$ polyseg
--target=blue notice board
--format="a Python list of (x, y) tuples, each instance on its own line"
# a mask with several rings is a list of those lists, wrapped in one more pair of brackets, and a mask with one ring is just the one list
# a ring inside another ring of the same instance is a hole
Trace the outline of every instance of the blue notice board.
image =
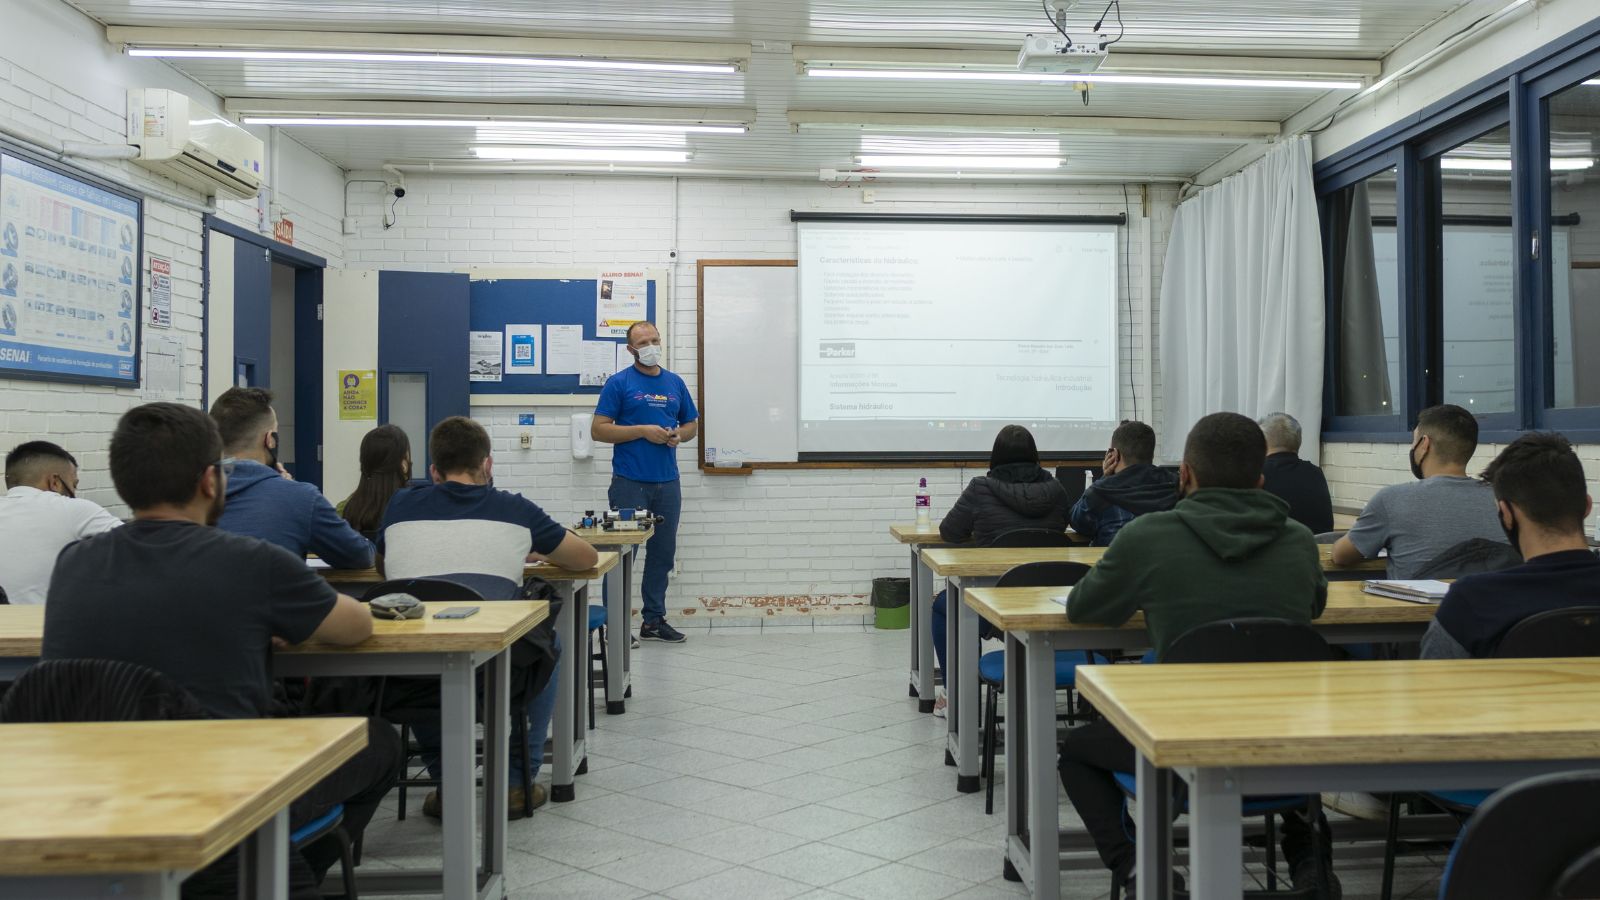
[[(504, 332), (507, 325), (529, 324), (550, 325), (582, 325), (584, 341), (605, 340), (620, 345), (626, 342), (620, 339), (597, 338), (597, 301), (598, 279), (505, 279), (475, 280), (470, 283), (470, 330)], [(473, 381), (471, 387), (472, 394), (600, 394), (601, 386), (581, 386), (579, 375), (521, 375), (505, 374), (500, 382)], [(647, 282), (647, 317), (654, 322), (657, 310), (657, 281), (652, 279)], [(548, 368), (548, 336), (540, 342), (541, 369)]]

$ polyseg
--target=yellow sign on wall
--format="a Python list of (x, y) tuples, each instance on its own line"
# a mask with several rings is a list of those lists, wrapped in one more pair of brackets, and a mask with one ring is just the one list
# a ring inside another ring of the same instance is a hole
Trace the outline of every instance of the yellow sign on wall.
[(377, 383), (375, 370), (339, 370), (340, 386), (340, 420), (377, 420)]

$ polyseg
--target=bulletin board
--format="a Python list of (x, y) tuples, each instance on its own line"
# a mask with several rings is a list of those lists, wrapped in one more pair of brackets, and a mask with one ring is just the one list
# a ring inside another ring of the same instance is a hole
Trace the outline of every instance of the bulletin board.
[[(551, 326), (573, 326), (572, 335), (581, 327), (581, 340), (586, 343), (605, 342), (613, 345), (611, 358), (616, 360), (616, 348), (626, 346), (625, 336), (619, 333), (604, 333), (600, 325), (602, 277), (595, 274), (581, 278), (551, 277), (527, 277), (514, 273), (472, 272), (469, 293), (469, 328), (474, 332), (499, 332), (501, 336), (501, 377), (499, 381), (473, 380), (469, 389), (474, 396), (513, 395), (599, 395), (603, 384), (581, 384), (581, 375), (568, 372), (551, 374)], [(518, 373), (505, 334), (518, 331), (517, 326), (540, 326), (529, 331), (539, 335), (533, 348), (539, 360), (539, 374)], [(658, 289), (661, 279), (657, 274), (634, 270), (623, 274), (645, 278), (645, 319), (657, 321)], [(614, 374), (622, 366), (613, 365), (604, 375)]]
[(0, 377), (111, 384), (130, 387), (139, 384), (142, 293), (142, 202), (138, 196), (0, 143)]

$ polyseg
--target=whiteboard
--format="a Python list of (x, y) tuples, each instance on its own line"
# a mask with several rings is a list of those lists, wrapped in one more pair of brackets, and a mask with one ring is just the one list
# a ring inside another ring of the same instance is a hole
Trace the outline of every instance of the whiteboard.
[(703, 461), (794, 462), (798, 460), (797, 270), (793, 261), (750, 262), (701, 260), (700, 264), (701, 350), (701, 449)]

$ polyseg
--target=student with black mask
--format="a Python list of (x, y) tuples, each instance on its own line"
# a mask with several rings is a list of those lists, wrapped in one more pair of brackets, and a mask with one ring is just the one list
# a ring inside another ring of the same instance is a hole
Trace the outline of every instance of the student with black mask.
[(1148, 424), (1127, 420), (1113, 432), (1110, 448), (1105, 452), (1102, 469), (1105, 476), (1088, 487), (1070, 512), (1071, 524), (1075, 531), (1089, 538), (1094, 546), (1108, 547), (1122, 527), (1144, 513), (1164, 511), (1173, 508), (1178, 501), (1177, 476), (1152, 464), (1156, 441), (1156, 434)]

